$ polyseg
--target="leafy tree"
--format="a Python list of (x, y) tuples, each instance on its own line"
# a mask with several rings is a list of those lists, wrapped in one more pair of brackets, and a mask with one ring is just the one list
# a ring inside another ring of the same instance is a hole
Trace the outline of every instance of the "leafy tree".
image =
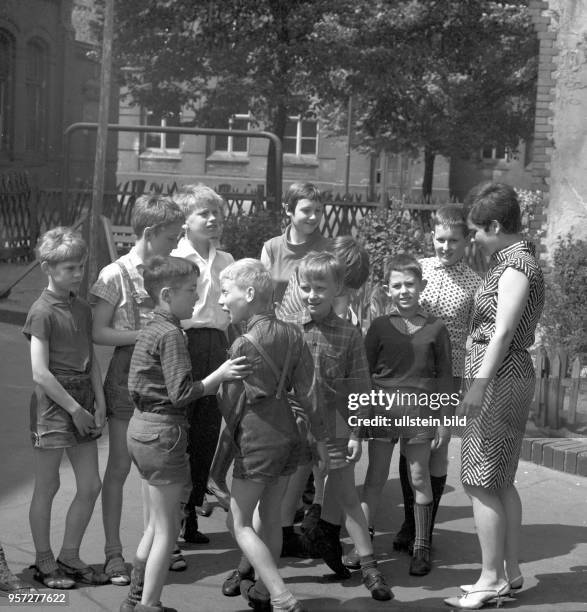
[[(354, 124), (359, 146), (370, 151), (407, 152), (424, 152), (425, 164), (423, 195), (431, 194), (434, 158), (438, 153), (448, 157), (474, 154), (489, 143), (502, 144), (515, 151), (520, 140), (529, 138), (533, 130), (536, 74), (537, 70), (537, 41), (525, 1), (503, 3), (486, 0), (367, 0), (356, 6), (363, 19), (349, 19), (348, 14), (332, 14), (316, 26), (316, 35), (328, 55), (339, 58), (339, 65), (321, 82), (320, 99), (329, 104), (327, 117), (341, 117), (349, 95), (355, 98)], [(331, 122), (334, 132), (341, 128)]]
[[(234, 113), (251, 111), (257, 122), (283, 139), (288, 115), (305, 115), (311, 111), (314, 87), (309, 78), (313, 73), (310, 64), (316, 61), (322, 46), (314, 34), (314, 25), (331, 10), (341, 14), (353, 7), (351, 0), (223, 0), (219, 2), (207, 0), (122, 0), (117, 3), (116, 46), (120, 65), (138, 69), (123, 72), (133, 101), (160, 113), (170, 112), (182, 106), (193, 109), (198, 127), (225, 127), (229, 116)], [(270, 184), (273, 168), (268, 167), (268, 194), (275, 193), (274, 185)]]

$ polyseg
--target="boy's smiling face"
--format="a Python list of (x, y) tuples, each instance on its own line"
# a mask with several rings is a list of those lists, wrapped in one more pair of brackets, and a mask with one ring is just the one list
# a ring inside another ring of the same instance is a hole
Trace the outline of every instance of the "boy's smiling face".
[(228, 313), (232, 324), (237, 324), (248, 319), (251, 313), (251, 304), (254, 298), (254, 290), (252, 287), (246, 288), (239, 287), (232, 279), (221, 279), (221, 292), (219, 300), (219, 304), (222, 306), (222, 310)]
[(392, 270), (390, 274), (388, 290), (390, 298), (401, 315), (406, 316), (413, 316), (417, 311), (419, 304), (419, 297), (425, 286), (425, 281), (421, 280), (413, 271), (400, 271)]
[(302, 299), (308, 309), (313, 320), (319, 321), (325, 318), (331, 312), (336, 297), (340, 294), (341, 288), (335, 281), (331, 272), (320, 276), (313, 275), (309, 276), (300, 275), (299, 282), (299, 286)]
[(191, 241), (207, 241), (219, 238), (221, 233), (223, 220), (223, 213), (219, 205), (215, 202), (210, 202), (192, 211), (187, 218), (184, 227), (186, 231), (186, 237)]
[(303, 198), (299, 200), (296, 205), (294, 212), (288, 212), (287, 214), (290, 218), (292, 224), (298, 232), (306, 236), (311, 235), (318, 227), (322, 218), (324, 209), (323, 204), (317, 201)]
[(449, 227), (441, 225), (437, 225), (434, 230), (433, 237), (433, 242), (436, 256), (443, 266), (450, 266), (459, 262), (464, 256), (468, 240), (464, 234), (463, 229), (456, 227)]

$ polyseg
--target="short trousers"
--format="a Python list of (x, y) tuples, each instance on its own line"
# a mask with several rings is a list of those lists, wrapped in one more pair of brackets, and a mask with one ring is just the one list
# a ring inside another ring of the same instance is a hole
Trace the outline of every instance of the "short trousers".
[(189, 462), (187, 453), (188, 433), (188, 424), (185, 416), (152, 413), (135, 410), (129, 422), (127, 433), (127, 445), (130, 457), (136, 466), (142, 478), (152, 485), (157, 486), (180, 483), (185, 483), (190, 479)]
[(127, 421), (132, 417), (134, 411), (134, 407), (128, 387), (128, 378), (131, 360), (134, 348), (134, 345), (116, 346), (112, 356), (104, 382), (104, 392), (107, 409), (107, 418), (115, 418)]
[[(97, 439), (100, 436), (81, 436), (74, 424), (72, 417), (66, 410), (56, 403), (38, 388), (31, 397), (30, 408), (30, 429), (33, 448), (51, 449), (68, 448)], [(56, 378), (68, 393), (85, 409), (91, 414), (95, 413), (94, 396), (90, 374), (81, 374), (61, 375), (55, 374)]]
[[(266, 401), (247, 407), (235, 433), (236, 452), (233, 473), (233, 478), (245, 479), (266, 484), (273, 484), (280, 476), (289, 476), (297, 470), (300, 458), (301, 443), (294, 417), (287, 401), (271, 398)], [(275, 418), (280, 415), (284, 418)]]

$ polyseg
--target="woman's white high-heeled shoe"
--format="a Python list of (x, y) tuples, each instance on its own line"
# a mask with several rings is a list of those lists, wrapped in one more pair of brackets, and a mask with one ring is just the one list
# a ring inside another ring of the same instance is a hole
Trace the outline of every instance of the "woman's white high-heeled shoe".
[(500, 607), (504, 598), (510, 593), (510, 583), (506, 583), (498, 589), (477, 589), (466, 592), (460, 597), (445, 598), (444, 602), (451, 607), (459, 609), (466, 609), (470, 610), (483, 608), (486, 604), (495, 603), (496, 607)]
[[(522, 575), (520, 575), (515, 578), (509, 581), (510, 589), (514, 591), (519, 590), (523, 587), (524, 579)], [(474, 584), (466, 584), (464, 585), (460, 585), (460, 590), (464, 593), (470, 592), (474, 588)]]

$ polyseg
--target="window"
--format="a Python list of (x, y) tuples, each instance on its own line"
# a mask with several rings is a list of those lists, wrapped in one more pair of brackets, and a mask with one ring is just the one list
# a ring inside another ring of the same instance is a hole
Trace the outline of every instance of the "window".
[(47, 81), (48, 75), (47, 56), (47, 48), (39, 41), (32, 41), (27, 44), (26, 55), (26, 130), (25, 141), (27, 150), (41, 153), (45, 151), (47, 118)]
[(289, 117), (286, 125), (283, 143), (283, 153), (299, 156), (306, 155), (317, 156), (317, 122), (314, 120), (301, 119), (300, 117)]
[[(248, 154), (249, 138), (242, 136), (218, 135), (214, 137), (213, 148), (214, 152), (222, 152), (232, 154)], [(251, 118), (250, 114), (234, 114), (229, 120), (228, 130), (249, 130)]]
[[(154, 151), (168, 153), (179, 153), (180, 143), (180, 133), (152, 132), (145, 135), (145, 149), (149, 151)], [(164, 114), (157, 114), (151, 111), (147, 111), (146, 116), (146, 126), (169, 127), (178, 127), (180, 124), (180, 113), (178, 112)]]
[(503, 145), (491, 145), (484, 147), (481, 151), (481, 158), (484, 160), (508, 160), (510, 157), (510, 152), (508, 148)]
[(14, 86), (15, 43), (13, 38), (7, 31), (0, 29), (0, 156), (12, 153), (13, 140), (12, 133), (14, 122), (14, 108), (13, 104)]

